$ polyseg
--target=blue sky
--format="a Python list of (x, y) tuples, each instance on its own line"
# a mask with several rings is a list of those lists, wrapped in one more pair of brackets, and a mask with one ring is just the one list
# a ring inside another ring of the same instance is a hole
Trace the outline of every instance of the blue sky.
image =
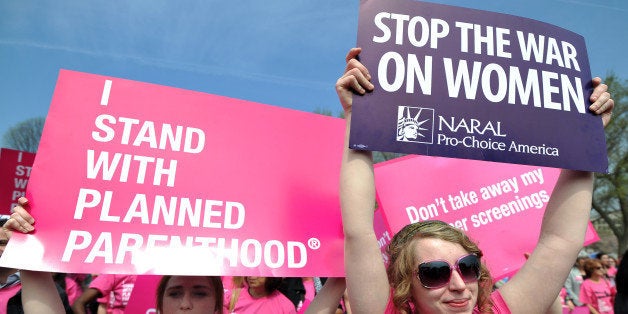
[[(46, 116), (58, 73), (61, 68), (153, 83), (226, 96), (310, 112), (318, 108), (340, 111), (333, 85), (344, 69), (344, 55), (356, 43), (359, 0), (220, 1), (208, 0), (62, 1), (41, 0), (37, 1), (0, 1), (0, 137), (9, 128), (27, 118)], [(623, 78), (628, 78), (627, 38), (628, 22), (628, 1), (535, 0), (521, 1), (487, 0), (438, 0), (433, 2), (511, 14), (547, 22), (581, 34), (586, 40), (592, 73), (602, 77), (611, 71)]]

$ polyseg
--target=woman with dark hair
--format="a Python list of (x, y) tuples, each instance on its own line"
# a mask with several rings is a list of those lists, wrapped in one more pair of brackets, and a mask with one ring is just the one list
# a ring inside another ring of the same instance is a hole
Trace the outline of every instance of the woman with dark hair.
[(607, 253), (603, 252), (599, 252), (596, 254), (596, 258), (599, 259), (603, 266), (605, 271), (605, 277), (610, 281), (611, 285), (615, 286), (615, 279), (617, 271), (615, 260)]
[(157, 288), (156, 295), (156, 305), (157, 313), (164, 314), (172, 314), (182, 312), (193, 314), (221, 314), (223, 309), (223, 285), (220, 277), (214, 276), (171, 276), (167, 275), (162, 277)]

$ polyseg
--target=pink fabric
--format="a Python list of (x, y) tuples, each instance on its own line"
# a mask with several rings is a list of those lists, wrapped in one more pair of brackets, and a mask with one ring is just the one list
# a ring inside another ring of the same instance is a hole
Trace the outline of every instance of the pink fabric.
[(607, 280), (601, 279), (597, 282), (587, 278), (582, 284), (579, 298), (582, 303), (591, 305), (601, 314), (613, 314), (613, 299), (616, 292), (615, 288), (611, 286)]
[(156, 301), (156, 291), (159, 283), (162, 277), (161, 275), (138, 275), (134, 285), (132, 293), (125, 309), (125, 313), (155, 313)]
[(581, 285), (584, 280), (584, 279), (583, 275), (579, 275), (574, 277), (576, 282), (580, 284)]
[(303, 285), (305, 289), (305, 294), (304, 299), (297, 307), (297, 312), (300, 313), (305, 313), (306, 310), (309, 305), (314, 298), (316, 293), (313, 278), (303, 278)]
[(578, 306), (571, 310), (567, 307), (563, 307), (563, 313), (566, 314), (588, 314), (590, 313), (588, 307), (584, 306)]
[(561, 301), (561, 305), (566, 305), (566, 301), (567, 291), (565, 287), (561, 288), (561, 289), (559, 293), (560, 301)]
[(69, 304), (73, 304), (74, 302), (82, 293), (83, 292), (79, 284), (73, 279), (69, 277), (65, 277), (66, 293), (68, 298)]
[(89, 287), (99, 290), (103, 297), (98, 299), (102, 304), (101, 300), (106, 301), (107, 309), (107, 314), (124, 314), (124, 310), (128, 302), (137, 277), (136, 275), (122, 275), (102, 274), (98, 276), (91, 282)]
[(607, 269), (607, 274), (609, 277), (613, 277), (613, 279), (616, 275), (618, 270), (616, 267), (613, 266)]
[(309, 299), (305, 299), (302, 303), (300, 308), (298, 309), (297, 313), (300, 314), (306, 313), (307, 309), (309, 306), (311, 302), (311, 300)]
[(303, 279), (303, 283), (305, 290), (305, 299), (310, 301), (314, 299), (316, 293), (313, 279), (311, 278), (307, 278), (309, 279)]
[(21, 285), (22, 284), (18, 283), (8, 287), (7, 287), (0, 289), (0, 313), (6, 313), (7, 306), (9, 299), (16, 295), (20, 290), (21, 289)]
[[(253, 314), (258, 313), (262, 314), (267, 313), (279, 314), (283, 313), (288, 314), (296, 314), (296, 310), (292, 302), (286, 297), (278, 291), (275, 291), (271, 294), (269, 296), (257, 299), (253, 299), (248, 292), (248, 289), (242, 288), (234, 310), (230, 313), (237, 314)], [(225, 312), (228, 312), (228, 302), (225, 306)]]

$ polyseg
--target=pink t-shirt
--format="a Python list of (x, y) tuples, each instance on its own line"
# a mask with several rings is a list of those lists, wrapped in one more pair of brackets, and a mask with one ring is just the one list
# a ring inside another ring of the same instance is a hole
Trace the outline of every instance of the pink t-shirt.
[(581, 286), (579, 299), (584, 304), (588, 304), (594, 307), (599, 312), (602, 314), (613, 314), (613, 298), (616, 292), (615, 288), (611, 286), (609, 282), (605, 279), (600, 279), (597, 283), (590, 279), (585, 279)]
[(298, 307), (297, 312), (298, 314), (302, 314), (306, 313), (307, 309), (309, 306), (312, 300), (306, 299), (300, 304), (300, 307)]
[(98, 302), (105, 303), (100, 300), (106, 300), (107, 310), (107, 314), (124, 314), (124, 310), (128, 302), (137, 277), (136, 275), (126, 275), (100, 274), (90, 283), (89, 288), (94, 288), (101, 292), (103, 297), (98, 299)]
[(69, 304), (73, 304), (76, 299), (82, 294), (82, 290), (78, 283), (73, 279), (69, 277), (65, 277), (65, 281), (67, 297), (68, 297)]
[(617, 276), (616, 275), (618, 270), (616, 267), (613, 266), (607, 269), (607, 274), (608, 276), (613, 278)]
[(305, 299), (312, 301), (314, 299), (316, 292), (316, 291), (313, 279), (307, 278), (309, 279), (303, 279), (303, 285), (305, 289)]
[[(286, 297), (278, 291), (275, 291), (268, 296), (256, 299), (253, 299), (248, 292), (248, 290), (245, 286), (240, 293), (234, 309), (231, 313), (236, 314), (253, 314), (258, 313), (265, 314), (263, 313), (282, 314), (296, 314), (296, 310), (294, 304)], [(228, 312), (228, 302), (225, 303), (225, 312)]]
[(17, 284), (14, 284), (9, 287), (7, 287), (0, 289), (0, 313), (6, 313), (7, 309), (7, 306), (9, 299), (16, 295), (19, 292), (21, 288), (21, 284), (19, 283), (15, 283)]
[(305, 313), (309, 305), (312, 301), (314, 298), (316, 293), (315, 288), (314, 282), (313, 280), (308, 278), (309, 279), (303, 279), (303, 285), (305, 289), (305, 293), (304, 300), (298, 304), (297, 308), (297, 312), (300, 313)]

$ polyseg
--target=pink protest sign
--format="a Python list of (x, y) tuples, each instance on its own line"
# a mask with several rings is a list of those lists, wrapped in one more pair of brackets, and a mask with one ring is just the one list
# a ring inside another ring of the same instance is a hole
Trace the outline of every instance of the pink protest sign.
[(162, 276), (156, 275), (142, 275), (138, 276), (133, 288), (130, 298), (125, 309), (125, 313), (139, 313), (152, 314), (156, 313), (156, 291)]
[(343, 238), (337, 191), (345, 121), (340, 119), (196, 92), (126, 80), (63, 70), (59, 77), (27, 192), (37, 228), (35, 235), (15, 235), (2, 258), (4, 266), (64, 272), (205, 275), (318, 276), (343, 276)]
[[(427, 220), (441, 220), (463, 230), (476, 241), (485, 254), (487, 265), (496, 279), (511, 275), (525, 263), (524, 253), (533, 251), (538, 239), (542, 216), (560, 171), (559, 169), (481, 161), (422, 156), (409, 156), (375, 165), (375, 177), (378, 200), (386, 222), (393, 234), (409, 223)], [(585, 245), (599, 240), (591, 224), (586, 237)]]
[(33, 153), (5, 148), (0, 148), (0, 178), (3, 178), (0, 182), (0, 214), (9, 214), (11, 209), (16, 205), (19, 197), (24, 196), (31, 171), (32, 166), (36, 155)]
[(389, 262), (388, 257), (386, 253), (386, 248), (390, 243), (394, 234), (389, 230), (382, 212), (382, 210), (376, 210), (374, 213), (374, 221), (373, 225), (376, 236), (378, 240), (378, 245), (383, 257), (386, 264)]

